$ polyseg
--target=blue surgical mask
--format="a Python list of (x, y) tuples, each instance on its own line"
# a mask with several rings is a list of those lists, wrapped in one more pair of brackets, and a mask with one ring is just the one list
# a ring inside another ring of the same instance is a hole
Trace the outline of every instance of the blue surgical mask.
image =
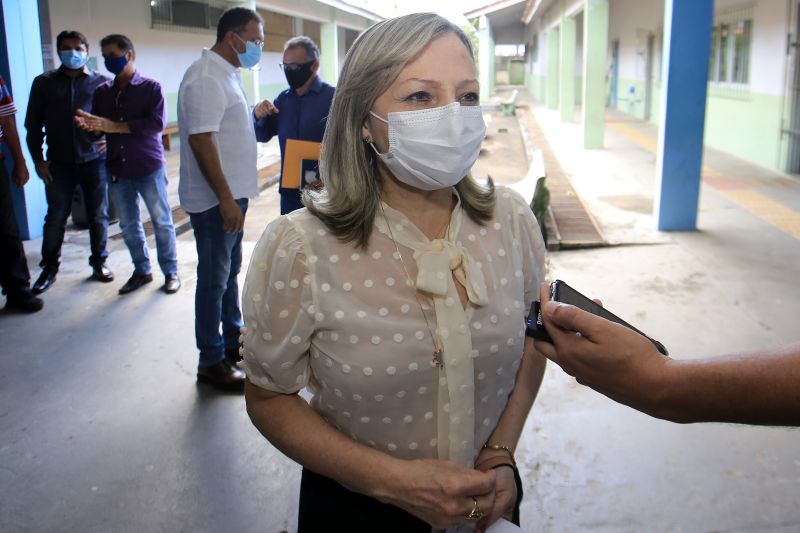
[(105, 58), (104, 64), (107, 70), (117, 76), (121, 72), (122, 72), (128, 63), (127, 59), (124, 54), (123, 56), (112, 58)]
[(66, 68), (76, 70), (82, 68), (86, 63), (88, 58), (87, 53), (75, 50), (65, 50), (60, 52), (60, 58), (63, 64)]
[(234, 33), (238, 39), (244, 43), (246, 48), (244, 53), (240, 53), (234, 48), (239, 58), (241, 66), (244, 68), (251, 69), (259, 64), (262, 54), (262, 47), (251, 41), (245, 41), (240, 37)]

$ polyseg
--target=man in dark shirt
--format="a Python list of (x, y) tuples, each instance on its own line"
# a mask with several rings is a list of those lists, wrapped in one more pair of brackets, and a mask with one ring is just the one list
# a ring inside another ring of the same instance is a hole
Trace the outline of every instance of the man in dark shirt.
[[(285, 162), (286, 140), (291, 139), (318, 142), (322, 140), (335, 89), (318, 76), (320, 51), (313, 40), (305, 36), (300, 36), (291, 39), (285, 43), (282, 67), (290, 87), (279, 94), (273, 104), (268, 100), (264, 100), (255, 106), (253, 113), (257, 141), (268, 142), (276, 133), (279, 138), (282, 166)], [(281, 215), (303, 207), (301, 199), (302, 190), (283, 187), (283, 169), (282, 167), (280, 192), (281, 198)], [(314, 161), (304, 161), (301, 174), (301, 188), (316, 188), (322, 185), (319, 179), (318, 163)]]
[[(0, 150), (0, 285), (6, 297), (6, 308), (35, 313), (43, 308), (43, 301), (32, 294), (30, 286), (30, 276), (25, 253), (20, 237), (3, 154)], [(0, 78), (0, 145), (7, 144), (13, 161), (12, 178), (15, 186), (22, 187), (29, 180), (29, 173), (24, 159), (15, 121), (16, 107), (1, 75)]]
[(92, 114), (78, 109), (75, 120), (80, 127), (96, 134), (107, 134), (107, 169), (110, 181), (109, 190), (120, 220), (120, 226), (134, 265), (133, 275), (119, 290), (120, 295), (132, 292), (153, 279), (147, 243), (139, 208), (140, 195), (150, 214), (155, 236), (159, 264), (165, 277), (164, 292), (176, 293), (180, 287), (177, 266), (175, 232), (168, 199), (166, 170), (161, 135), (164, 125), (164, 99), (161, 87), (157, 81), (142, 76), (134, 69), (135, 52), (132, 41), (124, 35), (112, 34), (102, 39), (100, 43), (107, 70), (115, 74), (114, 81), (101, 84), (95, 92), (92, 104)]
[[(93, 269), (92, 279), (104, 282), (113, 281), (113, 275), (105, 263), (108, 254), (106, 248), (108, 221), (107, 181), (103, 153), (103, 141), (90, 133), (83, 131), (74, 124), (73, 117), (76, 109), (91, 111), (92, 96), (96, 88), (109, 78), (87, 68), (88, 44), (84, 35), (76, 31), (62, 31), (57, 37), (57, 48), (62, 64), (60, 68), (37, 76), (33, 81), (25, 122), (28, 148), (34, 161), (37, 174), (44, 181), (48, 208), (44, 224), (41, 265), (43, 269), (33, 288), (34, 293), (42, 293), (55, 282), (67, 219), (71, 211), (73, 194), (77, 185), (82, 188), (89, 225), (91, 252), (89, 262)], [(42, 145), (46, 136), (48, 157), (43, 158)]]

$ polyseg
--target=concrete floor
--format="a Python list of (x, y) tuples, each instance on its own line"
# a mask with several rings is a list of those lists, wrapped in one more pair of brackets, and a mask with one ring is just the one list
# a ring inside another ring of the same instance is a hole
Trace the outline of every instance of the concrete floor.
[[(196, 353), (192, 332), (196, 257), (191, 231), (177, 238), (183, 288), (176, 296), (159, 293), (160, 276), (149, 286), (122, 298), (115, 293), (131, 272), (127, 251), (120, 240), (111, 241), (110, 264), (118, 279), (107, 285), (89, 281), (87, 233), (70, 231), (63, 250), (64, 263), (56, 284), (45, 294), (46, 308), (32, 317), (0, 312), (0, 531), (161, 532), (276, 532), (295, 529), (299, 468), (270, 446), (249, 423), (241, 396), (213, 394), (194, 384)], [(606, 150), (587, 152), (580, 149), (579, 125), (560, 124), (555, 113), (534, 105), (532, 109), (574, 185), (615, 247), (551, 253), (551, 274), (600, 299), (613, 311), (665, 343), (675, 357), (693, 357), (789, 342), (800, 338), (800, 241), (715, 187), (704, 185), (698, 233), (656, 233), (646, 206), (652, 201), (655, 158), (640, 142), (653, 129), (639, 123), (626, 123), (644, 137), (608, 128)], [(800, 531), (800, 432), (790, 429), (753, 428), (716, 424), (681, 426), (655, 420), (617, 404), (581, 386), (551, 364), (517, 453), (526, 487), (522, 515), (525, 531)], [(776, 175), (715, 153), (730, 178), (746, 176), (759, 191), (780, 186), (768, 196), (791, 210), (800, 210), (800, 180)], [(245, 254), (248, 258), (262, 230), (278, 211), (277, 191), (272, 187), (250, 205), (245, 232)], [(25, 243), (33, 276), (37, 276), (40, 240)]]

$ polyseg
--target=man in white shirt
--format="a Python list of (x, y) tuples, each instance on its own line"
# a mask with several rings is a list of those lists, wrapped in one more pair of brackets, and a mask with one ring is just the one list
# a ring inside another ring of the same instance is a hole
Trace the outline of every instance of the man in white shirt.
[(218, 22), (216, 42), (212, 48), (203, 50), (202, 57), (193, 63), (185, 73), (178, 95), (178, 119), (181, 141), (179, 190), (181, 206), (190, 216), (198, 252), (198, 278), (195, 299), (195, 330), (197, 346), (200, 351), (197, 380), (222, 389), (243, 390), (244, 374), (234, 366), (238, 358), (239, 336), (242, 325), (237, 277), (241, 269), (243, 225), (249, 199), (257, 195), (257, 145), (250, 111), (240, 77), (239, 67), (252, 68), (259, 63), (264, 37), (262, 19), (256, 12), (245, 8), (232, 8), (225, 11)]

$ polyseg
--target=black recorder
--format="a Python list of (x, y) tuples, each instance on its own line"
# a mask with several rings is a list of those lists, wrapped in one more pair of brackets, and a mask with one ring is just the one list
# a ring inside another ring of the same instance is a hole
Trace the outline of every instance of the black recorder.
[[(607, 310), (560, 280), (554, 280), (550, 286), (550, 294), (551, 300), (572, 305), (605, 319), (622, 325), (636, 332), (650, 340), (659, 352), (666, 356), (668, 352), (665, 346), (660, 342), (652, 338)], [(553, 342), (543, 324), (539, 301), (533, 301), (527, 321), (526, 335), (547, 342)]]

